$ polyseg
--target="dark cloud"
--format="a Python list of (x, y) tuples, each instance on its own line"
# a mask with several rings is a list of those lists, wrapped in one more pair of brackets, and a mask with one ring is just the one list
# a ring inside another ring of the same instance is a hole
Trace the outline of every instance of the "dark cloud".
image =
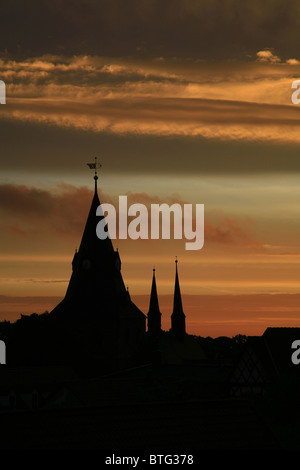
[[(222, 140), (269, 141), (280, 143), (299, 142), (299, 108), (291, 103), (291, 85), (294, 73), (300, 70), (299, 64), (282, 63), (271, 51), (260, 51), (259, 61), (253, 60), (245, 69), (245, 62), (236, 63), (229, 74), (228, 67), (220, 64), (217, 68), (205, 65), (189, 67), (188, 71), (184, 70), (182, 61), (134, 61), (111, 60), (96, 56), (56, 57), (44, 56), (21, 61), (11, 60), (0, 60), (0, 73), (7, 82), (7, 105), (1, 108), (2, 114), (7, 120), (26, 120), (64, 128), (73, 127), (80, 131), (91, 130), (97, 133), (109, 133), (117, 135), (127, 135), (184, 136), (188, 138), (198, 136)], [(171, 159), (170, 153), (166, 158)]]
[(283, 145), (267, 142), (254, 142), (218, 141), (214, 139), (205, 139), (201, 137), (191, 137), (187, 140), (184, 136), (170, 136), (120, 135), (87, 131), (80, 132), (71, 128), (62, 128), (35, 123), (0, 120), (1, 136), (1, 168), (3, 172), (14, 172), (19, 175), (31, 175), (44, 173), (46, 179), (50, 174), (65, 176), (82, 175), (87, 162), (97, 154), (102, 162), (102, 174), (130, 174), (187, 175), (191, 174), (199, 176), (199, 191), (201, 191), (201, 177), (208, 174), (216, 175), (274, 173), (280, 174), (300, 172), (299, 145), (287, 144)]
[(54, 234), (62, 236), (69, 236), (73, 234), (79, 234), (82, 230), (87, 211), (91, 198), (91, 192), (86, 188), (76, 188), (69, 186), (61, 186), (58, 191), (50, 191), (33, 188), (22, 185), (5, 184), (0, 186), (0, 210), (5, 219), (5, 223), (2, 223), (2, 228), (15, 235), (26, 236), (39, 236), (43, 233)]
[(278, 53), (288, 58), (299, 55), (300, 17), (300, 6), (298, 0), (291, 0), (287, 3), (280, 0), (209, 0), (83, 0), (74, 2), (70, 0), (29, 0), (25, 2), (21, 0), (17, 0), (1, 4), (0, 42), (2, 50), (15, 55), (24, 56), (42, 54), (46, 52), (74, 54), (82, 53), (118, 56), (185, 57), (212, 59), (229, 59), (252, 54), (265, 47), (275, 47)]
[(6, 60), (0, 61), (0, 70), (7, 82), (7, 105), (2, 107), (1, 134), (1, 168), (6, 169), (31, 172), (53, 171), (62, 175), (67, 168), (69, 173), (82, 171), (82, 166), (89, 156), (99, 155), (106, 172), (178, 174), (281, 172), (299, 171), (299, 162), (296, 145), (299, 141), (299, 107), (291, 105), (291, 85), (294, 73), (300, 70), (298, 65), (270, 61), (275, 55), (261, 51), (260, 57), (268, 61), (236, 62), (233, 66), (197, 64), (184, 68), (184, 61), (116, 60), (95, 56), (42, 56), (21, 61)]
[[(0, 214), (4, 215), (4, 221), (1, 225), (1, 231), (23, 239), (24, 237), (41, 237), (46, 233), (48, 238), (60, 236), (71, 238), (81, 235), (88, 210), (93, 194), (85, 187), (78, 188), (71, 186), (63, 185), (56, 191), (43, 190), (19, 185), (5, 184), (0, 186)], [(212, 223), (208, 212), (206, 216), (205, 229), (205, 239), (210, 242), (236, 246), (241, 245), (253, 248), (262, 248), (261, 244), (257, 241), (253, 230), (254, 224), (250, 219), (244, 220), (222, 216), (220, 221)], [(183, 205), (186, 201), (173, 197), (163, 199), (157, 196), (151, 196), (146, 193), (136, 193), (128, 192), (128, 206), (137, 203), (144, 204), (148, 209), (149, 219), (151, 214), (150, 205), (166, 203), (170, 205), (175, 204)], [(114, 204), (118, 216), (118, 198), (105, 195), (101, 193), (100, 198), (101, 202)]]

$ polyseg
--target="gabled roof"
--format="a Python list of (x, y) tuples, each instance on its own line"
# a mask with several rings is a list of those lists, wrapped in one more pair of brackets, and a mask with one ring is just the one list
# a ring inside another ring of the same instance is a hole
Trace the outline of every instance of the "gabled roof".
[[(293, 364), (291, 358), (293, 351), (291, 347), (294, 340), (300, 339), (300, 328), (273, 328), (267, 328), (262, 336), (248, 337), (240, 356), (233, 368), (230, 378), (231, 381), (235, 381), (242, 377), (250, 381), (258, 381), (258, 374), (264, 383), (279, 379), (279, 378), (296, 377), (300, 378), (300, 365)], [(256, 375), (254, 378), (254, 370)]]

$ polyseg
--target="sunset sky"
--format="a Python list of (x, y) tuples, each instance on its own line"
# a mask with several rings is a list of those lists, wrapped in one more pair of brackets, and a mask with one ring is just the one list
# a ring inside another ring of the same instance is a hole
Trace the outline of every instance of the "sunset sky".
[(169, 330), (175, 269), (174, 259), (177, 255), (182, 295), (188, 333), (206, 336), (261, 335), (268, 326), (300, 326), (300, 185), (300, 106), (292, 103), (292, 81), (300, 79), (300, 1), (216, 0), (96, 0), (38, 2), (18, 0), (1, 5), (0, 34), (0, 79), (6, 83), (6, 105), (0, 105), (0, 319), (14, 320), (22, 314), (51, 310), (66, 293), (74, 250), (78, 248), (93, 194), (93, 174), (86, 165), (97, 157), (102, 166), (99, 172), (99, 194), (101, 202), (118, 203), (118, 195), (127, 195), (129, 203), (200, 203), (205, 205), (205, 241), (202, 251), (185, 251), (185, 240), (113, 240), (121, 256), (123, 277), (132, 298), (145, 314), (148, 310), (153, 266), (155, 266), (163, 327)]

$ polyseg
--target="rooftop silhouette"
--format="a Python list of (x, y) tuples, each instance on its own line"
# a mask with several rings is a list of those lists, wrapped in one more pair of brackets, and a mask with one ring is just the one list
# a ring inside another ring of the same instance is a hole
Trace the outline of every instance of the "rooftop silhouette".
[(77, 323), (84, 325), (93, 324), (104, 354), (114, 355), (119, 366), (127, 364), (134, 349), (146, 330), (146, 317), (138, 307), (133, 303), (125, 286), (121, 272), (121, 261), (118, 250), (114, 250), (110, 236), (102, 240), (97, 237), (96, 226), (103, 215), (99, 217), (96, 212), (100, 205), (97, 187), (98, 176), (95, 169), (95, 189), (90, 209), (79, 248), (75, 252), (72, 263), (72, 273), (64, 299), (52, 310), (51, 316), (60, 322)]

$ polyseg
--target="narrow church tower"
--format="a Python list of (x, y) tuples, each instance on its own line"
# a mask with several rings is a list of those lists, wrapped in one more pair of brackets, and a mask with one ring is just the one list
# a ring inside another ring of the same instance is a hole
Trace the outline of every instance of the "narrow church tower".
[(160, 333), (161, 329), (161, 313), (159, 309), (159, 305), (158, 300), (156, 282), (155, 273), (155, 269), (153, 269), (153, 276), (151, 292), (149, 310), (147, 317), (148, 317), (148, 331), (150, 335), (156, 336)]
[(121, 273), (121, 262), (118, 251), (114, 250), (110, 236), (103, 240), (99, 239), (96, 234), (96, 226), (100, 219), (105, 217), (103, 214), (99, 217), (96, 213), (100, 205), (97, 188), (97, 163), (93, 164), (89, 164), (95, 171), (94, 181), (95, 181), (93, 198), (79, 248), (75, 253), (72, 263), (72, 273), (63, 303), (58, 306), (55, 310), (61, 317), (80, 318), (80, 320), (84, 318), (88, 319), (107, 316), (109, 311), (110, 320), (114, 316), (120, 305), (126, 303), (127, 296), (125, 287)]
[(174, 295), (173, 312), (171, 316), (171, 331), (175, 338), (181, 341), (184, 337), (186, 332), (185, 329), (185, 315), (183, 311), (181, 295), (179, 281), (177, 264), (178, 264), (177, 258), (175, 262), (176, 264), (175, 282)]
[(114, 367), (129, 367), (136, 348), (146, 330), (146, 317), (132, 301), (125, 286), (121, 272), (121, 261), (118, 250), (114, 250), (110, 237), (103, 239), (97, 238), (96, 227), (100, 219), (105, 219), (104, 214), (98, 211), (101, 207), (97, 189), (98, 176), (96, 171), (99, 167), (96, 160), (94, 164), (88, 164), (91, 169), (95, 169), (94, 181), (95, 185), (93, 197), (79, 248), (75, 253), (72, 264), (72, 271), (68, 287), (65, 296), (59, 304), (52, 310), (51, 315), (56, 320), (76, 328), (85, 338), (89, 338), (87, 346), (93, 348), (90, 356), (99, 357), (104, 365), (109, 364), (110, 370)]

